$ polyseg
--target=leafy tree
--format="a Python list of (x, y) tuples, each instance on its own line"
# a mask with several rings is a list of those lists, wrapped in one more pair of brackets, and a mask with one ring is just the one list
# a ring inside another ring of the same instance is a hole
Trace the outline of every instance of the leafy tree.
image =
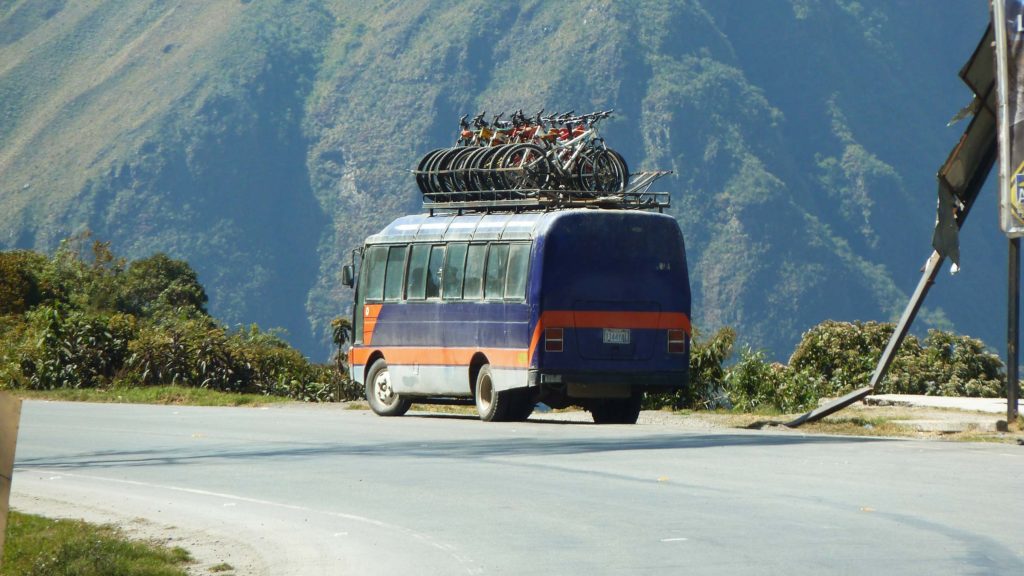
[(43, 300), (43, 289), (40, 284), (38, 273), (45, 265), (47, 260), (44, 256), (27, 251), (0, 252), (0, 316), (22, 314)]
[(158, 311), (167, 311), (182, 308), (192, 308), (206, 314), (207, 295), (194, 270), (185, 261), (173, 259), (161, 252), (149, 257), (134, 261), (129, 266), (124, 279), (119, 307), (126, 312), (138, 315), (151, 315)]
[(343, 373), (347, 373), (348, 357), (346, 346), (351, 341), (352, 329), (352, 324), (350, 319), (344, 316), (340, 316), (333, 319), (331, 323), (332, 331), (332, 340), (336, 347), (335, 360), (338, 370)]
[(209, 316), (205, 308), (207, 296), (192, 267), (161, 253), (130, 263), (114, 254), (107, 242), (94, 241), (87, 232), (65, 240), (51, 258), (30, 252), (0, 252), (0, 297), (0, 387), (67, 388), (168, 384), (289, 396), (297, 399), (321, 401), (350, 396), (341, 373), (333, 367), (313, 365), (274, 331), (262, 331), (255, 325), (232, 332)]

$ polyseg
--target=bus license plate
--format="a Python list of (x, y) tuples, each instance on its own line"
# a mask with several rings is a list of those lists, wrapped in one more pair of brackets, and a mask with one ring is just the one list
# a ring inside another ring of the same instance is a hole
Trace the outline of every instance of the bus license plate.
[(606, 344), (630, 344), (630, 329), (615, 329), (605, 328), (603, 331), (603, 342)]

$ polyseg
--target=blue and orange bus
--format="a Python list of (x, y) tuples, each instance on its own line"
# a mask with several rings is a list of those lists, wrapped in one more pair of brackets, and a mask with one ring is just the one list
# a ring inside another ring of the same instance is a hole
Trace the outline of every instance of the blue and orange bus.
[(401, 217), (365, 241), (357, 275), (349, 264), (343, 272), (345, 284), (355, 288), (353, 344), (349, 353), (351, 378), (364, 385), (371, 408), (381, 416), (403, 415), (413, 402), (474, 402), (482, 420), (526, 420), (538, 402), (556, 408), (577, 405), (591, 412), (596, 423), (636, 423), (645, 391), (675, 391), (687, 386), (690, 345), (690, 292), (683, 236), (675, 220), (667, 215), (636, 210), (565, 209), (537, 212), (424, 214)]

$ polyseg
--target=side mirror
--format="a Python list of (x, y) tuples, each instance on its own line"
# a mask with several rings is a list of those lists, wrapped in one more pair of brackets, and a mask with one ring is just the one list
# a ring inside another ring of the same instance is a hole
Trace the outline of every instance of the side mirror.
[(353, 287), (354, 283), (354, 272), (352, 264), (345, 264), (342, 269), (342, 284), (348, 287)]

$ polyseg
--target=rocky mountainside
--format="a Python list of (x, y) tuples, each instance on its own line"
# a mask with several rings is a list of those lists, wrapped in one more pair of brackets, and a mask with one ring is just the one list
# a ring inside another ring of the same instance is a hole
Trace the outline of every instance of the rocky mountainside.
[[(457, 117), (482, 110), (617, 110), (602, 132), (635, 168), (673, 169), (663, 184), (688, 242), (695, 324), (703, 331), (734, 325), (743, 342), (784, 359), (803, 331), (824, 319), (891, 319), (901, 311), (928, 253), (935, 208), (935, 172), (964, 127), (945, 124), (972, 96), (955, 75), (974, 47), (988, 19), (985, 1), (932, 4), (922, 0), (864, 4), (853, 0), (734, 0), (545, 2), (282, 0), (0, 0), (0, 248), (53, 249), (63, 238), (87, 228), (121, 253), (138, 258), (159, 250), (192, 263), (210, 293), (210, 311), (229, 324), (250, 322), (286, 328), (289, 340), (314, 357), (327, 357), (330, 319), (350, 309), (351, 293), (340, 286), (338, 270), (362, 239), (398, 215), (419, 210), (420, 198), (408, 170), (425, 151), (454, 142)], [(962, 274), (934, 290), (918, 328), (942, 325), (1000, 343), (1003, 332), (1005, 246), (999, 236), (991, 191), (964, 232)]]

